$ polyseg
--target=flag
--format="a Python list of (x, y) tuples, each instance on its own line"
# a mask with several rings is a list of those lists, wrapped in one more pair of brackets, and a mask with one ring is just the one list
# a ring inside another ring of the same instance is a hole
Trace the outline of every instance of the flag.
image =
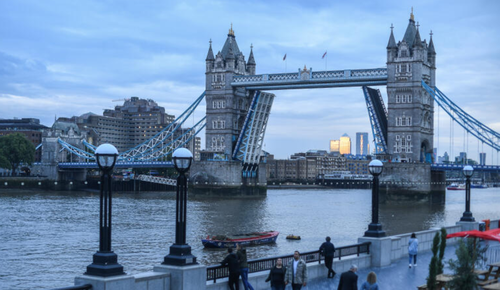
[(322, 59), (324, 59), (327, 54), (327, 51), (325, 51), (324, 55), (323, 53)]
[(287, 54), (285, 54), (283, 58), (283, 61), (285, 61), (287, 56)]

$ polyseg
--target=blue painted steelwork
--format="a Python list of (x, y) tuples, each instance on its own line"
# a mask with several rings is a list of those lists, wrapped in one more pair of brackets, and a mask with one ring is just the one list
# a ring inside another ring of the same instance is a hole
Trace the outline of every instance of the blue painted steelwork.
[(260, 91), (255, 91), (254, 94), (251, 104), (246, 117), (235, 148), (233, 154), (232, 158), (235, 160), (240, 160), (241, 162), (244, 158), (245, 157), (241, 155), (239, 159), (238, 155), (240, 152), (240, 148), (250, 123), (251, 117), (252, 117), (255, 110), (256, 105), (261, 93)]
[(387, 145), (387, 122), (388, 114), (384, 104), (383, 99), (378, 89), (374, 89), (364, 86), (362, 88), (364, 94), (368, 112), (374, 138), (375, 150), (376, 154), (388, 154)]
[[(438, 163), (440, 164), (432, 164), (431, 167), (432, 171), (433, 170), (454, 171), (463, 170), (464, 166), (465, 165), (449, 164), (444, 164)], [(474, 171), (500, 171), (500, 166), (479, 165), (473, 165)]]
[(82, 143), (83, 144), (93, 152), (95, 152), (95, 151), (97, 147), (89, 143), (85, 140), (83, 138)]
[(35, 150), (37, 150), (41, 148), (42, 147), (42, 143), (40, 143), (40, 144), (36, 146)]
[[(173, 162), (169, 161), (158, 161), (154, 162), (117, 162), (114, 168), (174, 168)], [(97, 162), (60, 162), (57, 166), (61, 169), (98, 169)]]
[(93, 153), (90, 153), (76, 147), (58, 138), (58, 142), (63, 148), (76, 155), (82, 158), (89, 160), (95, 160), (95, 157)]
[(447, 97), (436, 87), (433, 89), (430, 87), (422, 80), (421, 82), (426, 91), (431, 95), (441, 108), (443, 108), (448, 115), (463, 128), (481, 141), (498, 151), (500, 151), (500, 134), (483, 124), (473, 117), (469, 115)]
[(236, 87), (244, 87), (248, 90), (273, 90), (296, 89), (326, 88), (333, 87), (349, 87), (387, 85), (387, 68), (376, 68), (374, 69), (344, 70), (328, 71), (323, 71), (313, 72), (312, 69), (308, 71), (306, 70), (302, 71), (299, 69), (298, 73), (288, 73), (268, 74), (244, 76), (234, 76), (231, 86)]

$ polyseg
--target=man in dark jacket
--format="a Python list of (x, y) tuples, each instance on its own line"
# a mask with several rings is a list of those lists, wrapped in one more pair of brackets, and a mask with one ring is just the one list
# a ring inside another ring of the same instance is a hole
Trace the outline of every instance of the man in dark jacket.
[(357, 285), (358, 276), (354, 273), (358, 270), (356, 265), (352, 265), (349, 271), (342, 273), (338, 287), (338, 290), (358, 290)]
[(229, 253), (226, 257), (221, 263), (224, 266), (228, 265), (229, 271), (229, 279), (228, 283), (231, 290), (239, 290), (239, 276), (240, 274), (239, 263), (237, 255), (233, 253), (233, 249), (232, 248), (228, 248), (228, 253)]
[(327, 278), (334, 278), (334, 277), (336, 273), (332, 268), (333, 261), (335, 249), (334, 245), (330, 242), (332, 240), (331, 239), (328, 235), (326, 238), (326, 242), (323, 243), (320, 247), (320, 252), (325, 258), (325, 265), (328, 270), (328, 273)]
[(242, 280), (243, 285), (245, 289), (246, 290), (254, 290), (253, 288), (248, 281), (248, 267), (246, 251), (240, 244), (237, 244), (237, 252), (236, 254), (238, 258), (239, 263), (240, 273)]

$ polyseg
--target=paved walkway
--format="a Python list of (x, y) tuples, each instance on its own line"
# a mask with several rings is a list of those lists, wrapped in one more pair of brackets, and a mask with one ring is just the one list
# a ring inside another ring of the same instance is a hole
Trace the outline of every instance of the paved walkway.
[[(377, 275), (377, 280), (380, 290), (416, 290), (418, 286), (425, 284), (428, 276), (428, 268), (432, 255), (431, 250), (418, 254), (417, 261), (417, 267), (412, 267), (411, 270), (408, 266), (408, 258), (402, 258), (389, 266), (378, 268), (368, 268), (358, 270), (358, 288), (360, 288), (362, 284), (366, 279), (367, 275), (370, 271), (374, 271)], [(304, 290), (311, 290), (316, 289), (320, 290), (337, 289), (341, 273), (337, 273), (334, 279), (318, 279), (311, 281), (307, 286), (302, 288)], [(445, 252), (444, 261), (448, 261), (450, 259), (455, 259), (455, 245), (447, 245)], [(449, 273), (445, 262), (445, 273)]]

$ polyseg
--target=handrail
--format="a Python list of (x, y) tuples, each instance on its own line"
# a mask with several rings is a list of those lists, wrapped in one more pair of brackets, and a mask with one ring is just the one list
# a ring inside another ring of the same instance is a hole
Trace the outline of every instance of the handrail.
[(94, 287), (90, 284), (84, 284), (82, 285), (78, 285), (72, 286), (61, 288), (51, 289), (54, 290), (90, 290)]
[[(286, 265), (293, 260), (293, 254), (290, 255), (278, 256), (267, 258), (263, 258), (248, 261), (248, 265), (249, 273), (259, 272), (269, 270), (274, 266), (277, 259), (282, 257), (283, 265)], [(334, 258), (338, 258), (339, 260), (343, 257), (354, 255), (358, 256), (363, 253), (370, 254), (370, 247), (371, 241), (362, 243), (344, 246), (335, 248)], [(212, 280), (215, 284), (217, 279), (229, 277), (229, 270), (227, 266), (217, 265), (207, 266), (207, 282)], [(307, 263), (316, 262), (321, 263), (321, 258), (319, 250), (316, 251), (304, 252), (300, 254), (302, 259)]]

